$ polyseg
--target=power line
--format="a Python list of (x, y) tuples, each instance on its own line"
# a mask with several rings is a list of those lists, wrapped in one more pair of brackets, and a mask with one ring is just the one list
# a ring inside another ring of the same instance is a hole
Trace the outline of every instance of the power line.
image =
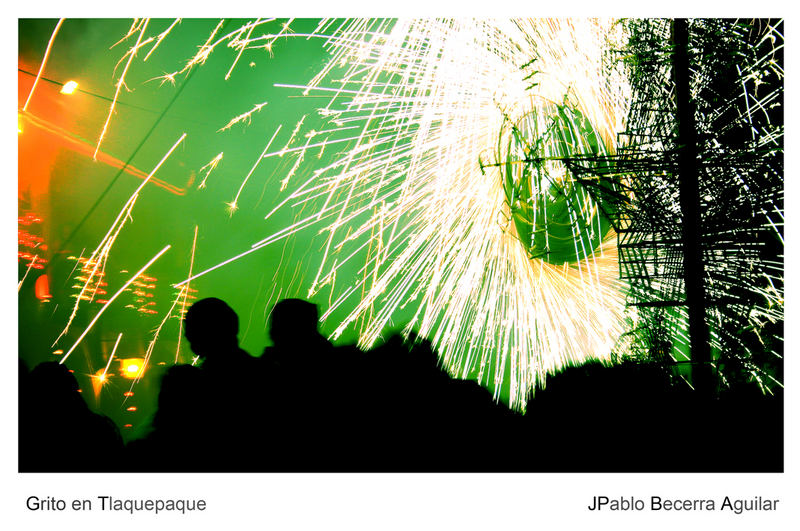
[(192, 70), (186, 77), (184, 81), (168, 104), (160, 114), (154, 123), (105, 189), (100, 195), (85, 215), (63, 242), (58, 250), (54, 252), (54, 257), (58, 255), (67, 245), (77, 233), (86, 221), (96, 209), (107, 194), (146, 142), (187, 85), (196, 70)]

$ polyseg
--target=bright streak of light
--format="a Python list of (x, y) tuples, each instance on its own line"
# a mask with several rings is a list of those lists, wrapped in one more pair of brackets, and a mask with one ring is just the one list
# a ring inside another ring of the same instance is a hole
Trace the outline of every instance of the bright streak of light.
[(236, 261), (271, 244), (284, 239), (300, 231), (308, 228), (314, 225), (324, 218), (320, 218), (319, 214), (312, 214), (312, 215), (297, 222), (252, 245), (250, 249), (236, 255), (213, 266), (178, 283), (172, 286), (178, 288), (194, 280)]
[[(529, 253), (512, 219), (525, 207), (533, 212), (532, 227), (542, 226), (542, 254), (550, 253), (553, 237), (545, 224), (557, 211), (552, 190), (577, 189), (559, 159), (588, 152), (588, 140), (573, 141), (569, 152), (549, 146), (532, 150), (564, 108), (589, 122), (602, 152), (616, 151), (616, 134), (623, 130), (630, 87), (623, 72), (605, 69), (604, 54), (622, 40), (621, 28), (608, 20), (425, 20), (348, 21), (329, 37), (330, 60), (307, 85), (295, 85), (304, 93), (331, 93), (330, 102), (318, 112), (341, 130), (358, 124), (361, 132), (265, 154), (266, 158), (344, 143), (350, 144), (333, 165), (315, 173), (315, 182), (289, 193), (301, 206), (314, 197), (324, 200), (318, 216), (329, 218), (321, 264), (309, 291), (311, 295), (329, 285), (332, 303), (326, 317), (338, 306), (350, 312), (332, 334), (334, 339), (355, 325), (362, 346), (371, 346), (409, 303), (415, 313), (408, 325), (432, 340), (451, 374), (493, 384), (496, 394), (504, 383), (510, 386), (512, 405), (523, 406), (528, 390), (562, 367), (594, 358), (607, 359), (622, 331), (625, 287), (620, 283), (614, 234), (601, 234), (597, 207), (585, 192), (563, 202), (576, 259), (561, 266)], [(523, 179), (522, 165), (507, 161), (514, 136), (531, 134), (521, 155), (543, 157), (533, 171), (545, 175), (536, 181)], [(336, 272), (356, 264), (361, 277), (334, 287)], [(513, 176), (514, 187), (528, 186), (529, 205), (523, 205), (503, 184)], [(560, 117), (566, 132), (580, 130), (571, 118)], [(253, 249), (272, 242), (281, 232), (253, 245)], [(483, 167), (481, 160), (498, 161), (493, 167)], [(296, 223), (287, 230), (306, 228)]]
[(25, 274), (23, 276), (18, 285), (18, 292), (19, 292), (31, 269), (36, 261), (39, 255), (35, 255), (31, 261), (27, 269)]
[(258, 244), (258, 246), (252, 248), (219, 263), (174, 285), (172, 286), (178, 288), (192, 281), (233, 262), (250, 254), (262, 248), (271, 243), (287, 237), (294, 232), (287, 231), (279, 235), (277, 235), (271, 240), (264, 240)]
[(254, 164), (249, 172), (244, 179), (234, 199), (229, 203), (227, 203), (231, 216), (238, 208), (238, 200), (247, 182), (261, 161), (280, 130), (282, 126), (280, 124), (267, 144), (259, 157)]
[(238, 45), (239, 52), (236, 58), (232, 64), (224, 78), (226, 81), (229, 80), (233, 70), (238, 62), (245, 48), (245, 44), (249, 39), (252, 33), (255, 28), (259, 23), (261, 19), (258, 19), (255, 23), (249, 27), (246, 39), (242, 44)]
[(144, 58), (143, 62), (147, 61), (151, 54), (156, 50), (163, 40), (180, 21), (180, 18), (176, 18), (170, 26), (156, 38), (156, 42)]
[(203, 179), (199, 185), (197, 189), (205, 189), (207, 180), (212, 171), (216, 168), (217, 164), (222, 160), (223, 156), (223, 152), (220, 152), (217, 156), (204, 166), (199, 169), (201, 173), (207, 169), (206, 173)]
[(285, 147), (279, 151), (263, 154), (262, 158), (268, 158), (276, 156), (280, 157), (287, 153), (304, 152), (310, 149), (318, 147), (325, 147), (330, 145), (354, 141), (359, 139), (359, 137), (348, 138), (321, 142), (313, 144), (307, 144), (303, 146), (294, 148), (287, 148)]
[(126, 290), (131, 283), (140, 275), (142, 274), (172, 246), (168, 244), (151, 259), (136, 273), (109, 299), (107, 303), (103, 305), (84, 331), (69, 350), (63, 356), (59, 363), (63, 364), (69, 356), (81, 342), (102, 315), (119, 295)]
[(43, 59), (36, 77), (25, 103), (22, 108), (23, 112), (26, 111), (30, 102), (36, 87), (45, 67), (54, 41), (57, 34), (64, 20), (62, 17), (57, 23), (49, 40)]
[[(250, 23), (236, 30), (225, 35), (214, 41), (216, 35), (222, 27), (226, 20), (220, 20), (204, 44), (200, 48), (198, 52), (193, 56), (181, 70), (161, 76), (162, 82), (167, 81), (174, 83), (177, 76), (185, 73), (195, 66), (204, 64), (210, 55), (218, 45), (226, 41), (230, 41), (228, 46), (234, 48), (246, 45), (246, 41), (242, 41), (239, 37), (246, 31), (249, 31), (253, 24)], [(259, 21), (256, 25), (267, 23), (275, 19), (267, 19)]]
[(263, 103), (256, 104), (251, 110), (241, 114), (233, 118), (224, 126), (217, 131), (222, 132), (228, 130), (234, 125), (240, 122), (245, 121), (249, 124), (253, 114), (259, 111), (269, 103), (267, 102), (261, 102)]
[[(179, 329), (175, 360), (176, 365), (178, 362), (180, 349), (183, 332), (183, 321), (186, 309), (189, 290), (190, 286), (188, 282), (180, 288), (183, 295), (182, 307), (183, 311), (181, 315), (179, 315)], [(195, 226), (189, 270), (189, 277), (191, 278), (193, 269), (198, 231), (198, 225)]]
[(162, 320), (153, 332), (153, 336), (147, 347), (144, 360), (140, 372), (137, 366), (137, 373), (136, 377), (131, 384), (129, 391), (133, 391), (133, 387), (139, 382), (149, 364), (162, 328), (172, 315), (175, 308), (181, 300), (184, 289), (178, 293), (172, 305)]
[[(562, 107), (570, 111), (565, 130), (582, 131), (573, 117), (588, 121), (602, 152), (614, 153), (617, 133), (623, 130), (630, 90), (624, 73), (608, 67), (603, 55), (624, 41), (623, 28), (609, 20), (422, 20), (344, 22), (329, 35), (322, 35), (333, 23), (325, 20), (310, 37), (326, 37), (330, 59), (307, 85), (275, 85), (331, 95), (330, 101), (317, 112), (330, 123), (324, 140), (311, 143), (318, 131), (309, 132), (303, 145), (290, 147), (303, 126), (304, 115), (281, 150), (263, 153), (262, 158), (296, 154), (295, 164), (281, 183), (282, 191), (309, 151), (343, 144), (346, 150), (281, 200), (265, 219), (294, 200), (290, 208), (304, 208), (319, 200), (322, 206), (236, 255), (181, 282), (176, 288), (300, 231), (319, 226), (327, 239), (310, 295), (329, 285), (331, 308), (348, 307), (349, 314), (332, 335), (337, 338), (347, 326), (357, 325), (361, 346), (370, 346), (397, 317), (397, 312), (409, 305), (416, 313), (408, 325), (433, 340), (449, 372), (460, 377), (476, 376), (483, 382), (492, 382), (497, 393), (503, 383), (510, 383), (512, 406), (522, 406), (529, 389), (562, 366), (594, 358), (607, 359), (622, 329), (625, 286), (620, 283), (613, 233), (603, 234), (596, 206), (584, 192), (565, 202), (575, 261), (556, 265), (532, 253), (511, 220), (519, 216), (519, 196), (504, 187), (506, 168), (515, 187), (528, 186), (534, 228), (543, 225), (557, 207), (548, 190), (577, 189), (559, 160), (566, 156), (587, 153), (589, 140), (573, 141), (570, 152), (548, 147), (541, 154), (532, 149)], [(536, 181), (525, 179), (520, 165), (503, 159), (502, 144), (521, 134), (532, 134), (519, 154), (543, 159), (534, 170), (545, 174)], [(230, 47), (252, 46), (267, 36), (252, 38), (250, 23), (210, 44), (216, 31), (182, 72), (205, 61), (216, 45), (227, 40)], [(336, 271), (361, 262), (359, 277), (335, 287)], [(550, 254), (553, 237), (545, 226), (541, 254)], [(229, 207), (234, 211), (247, 178)], [(481, 160), (497, 161), (485, 168)]]
[(101, 380), (105, 380), (108, 369), (113, 359), (117, 349), (122, 337), (123, 333), (120, 333), (117, 339), (113, 348), (106, 366), (101, 376)]
[(136, 32), (141, 26), (144, 20), (138, 18), (134, 18), (128, 31), (125, 36), (124, 36), (118, 41), (110, 47), (113, 48), (123, 42)]
[(187, 137), (185, 132), (169, 150), (150, 173), (135, 190), (121, 210), (111, 227), (87, 261), (87, 265), (92, 268), (77, 298), (71, 314), (65, 327), (53, 343), (54, 346), (67, 332), (78, 311), (80, 302), (95, 277), (104, 270), (107, 261), (116, 239), (130, 216), (141, 191), (147, 183), (177, 147)]
[(117, 81), (115, 93), (110, 106), (109, 111), (98, 140), (93, 157), (95, 159), (105, 136), (119, 96), (120, 91), (125, 84), (125, 77), (129, 67), (135, 56), (138, 50), (142, 45), (142, 36), (143, 38), (149, 20), (145, 20), (140, 30), (139, 36), (135, 45), (128, 52), (129, 56), (122, 73)]

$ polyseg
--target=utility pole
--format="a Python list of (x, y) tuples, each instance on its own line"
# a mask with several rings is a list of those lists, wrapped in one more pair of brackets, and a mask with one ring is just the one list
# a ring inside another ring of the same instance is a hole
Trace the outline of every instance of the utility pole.
[(694, 388), (704, 394), (711, 394), (713, 387), (708, 327), (706, 322), (705, 271), (701, 239), (702, 233), (699, 190), (700, 171), (697, 154), (697, 139), (695, 119), (695, 107), (690, 95), (689, 32), (687, 19), (675, 19), (672, 24), (673, 56), (673, 74), (676, 91), (676, 105), (678, 171), (682, 227), (685, 301), (688, 310), (689, 330)]

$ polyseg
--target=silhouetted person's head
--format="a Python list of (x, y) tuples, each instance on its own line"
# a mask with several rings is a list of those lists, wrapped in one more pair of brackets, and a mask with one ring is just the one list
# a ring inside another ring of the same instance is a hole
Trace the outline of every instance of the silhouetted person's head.
[(78, 382), (74, 375), (63, 365), (54, 361), (38, 364), (31, 372), (29, 376), (29, 389), (34, 401), (46, 406), (61, 409), (71, 407), (85, 407), (83, 400), (78, 392), (79, 388)]
[(318, 314), (316, 305), (300, 299), (285, 299), (276, 303), (271, 314), (269, 334), (272, 341), (276, 347), (281, 348), (287, 346), (317, 341), (321, 335), (317, 332)]
[(184, 320), (185, 335), (190, 344), (190, 348), (194, 353), (202, 358), (214, 357), (219, 354), (237, 347), (238, 343), (237, 335), (239, 330), (238, 317), (234, 310), (223, 301), (216, 298), (207, 298), (194, 303), (189, 309)]

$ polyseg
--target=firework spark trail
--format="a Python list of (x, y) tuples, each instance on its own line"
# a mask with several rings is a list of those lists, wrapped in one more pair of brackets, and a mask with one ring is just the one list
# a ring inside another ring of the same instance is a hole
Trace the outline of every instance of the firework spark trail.
[[(312, 36), (325, 38), (330, 60), (307, 85), (297, 87), (304, 93), (332, 94), (318, 114), (332, 125), (323, 141), (313, 142), (316, 131), (309, 132), (303, 145), (290, 147), (304, 123), (301, 118), (285, 147), (260, 158), (298, 154), (290, 175), (311, 150), (337, 145), (346, 148), (333, 162), (296, 187), (264, 219), (292, 201), (291, 208), (320, 203), (315, 212), (257, 242), (248, 250), (186, 279), (178, 287), (290, 235), (317, 225), (326, 238), (321, 264), (310, 287), (309, 296), (328, 285), (332, 302), (324, 318), (341, 306), (351, 311), (333, 333), (334, 338), (358, 322), (361, 346), (371, 346), (399, 310), (415, 300), (414, 318), (407, 325), (432, 338), (449, 371), (464, 378), (478, 370), (480, 381), (493, 381), (496, 394), (509, 366), (512, 405), (522, 407), (528, 390), (561, 366), (594, 358), (606, 359), (622, 330), (624, 288), (619, 282), (613, 234), (603, 234), (596, 204), (570, 180), (559, 158), (589, 152), (588, 142), (578, 141), (567, 154), (547, 145), (535, 154), (552, 160), (540, 166), (545, 176), (531, 186), (532, 199), (543, 211), (533, 210), (535, 228), (552, 216), (548, 189), (579, 191), (566, 204), (576, 260), (560, 266), (530, 255), (512, 223), (514, 207), (503, 186), (501, 145), (510, 145), (513, 129), (526, 116), (534, 116), (537, 131), (549, 129), (559, 108), (574, 109), (598, 136), (601, 152), (614, 153), (617, 133), (622, 130), (630, 88), (623, 72), (606, 69), (603, 54), (621, 40), (621, 28), (610, 21), (584, 20), (507, 21), (353, 20), (333, 28), (333, 21), (322, 21)], [(184, 69), (204, 61), (216, 45), (228, 39), (240, 46), (249, 41), (252, 27), (247, 25), (209, 45), (214, 35)], [(368, 255), (359, 271), (360, 279), (335, 287), (336, 271), (364, 257)], [(545, 253), (550, 252), (552, 235), (544, 228)], [(480, 160), (498, 160), (486, 171)], [(564, 127), (580, 131), (572, 117)], [(521, 185), (520, 171), (515, 173), (516, 185)]]
[(34, 264), (38, 258), (38, 255), (35, 255), (31, 261), (23, 277), (18, 284), (18, 292), (20, 291), (22, 286), (28, 275)]
[(106, 366), (100, 378), (101, 382), (105, 380), (107, 372), (113, 359), (119, 344), (124, 333), (119, 333), (118, 337), (113, 348)]
[(146, 19), (134, 18), (131, 23), (131, 26), (125, 35), (119, 40), (111, 46), (111, 49), (115, 47), (126, 40), (137, 31), (141, 28), (141, 26)]
[(261, 161), (277, 135), (281, 128), (280, 124), (268, 142), (261, 154), (256, 160), (251, 169), (244, 179), (233, 201), (227, 203), (231, 216), (235, 213), (238, 208), (238, 200), (247, 182)]
[(247, 36), (244, 41), (239, 44), (238, 36), (231, 44), (232, 46), (240, 48), (237, 56), (224, 78), (227, 81), (230, 77), (244, 50), (246, 46), (246, 44), (257, 24), (259, 24), (260, 20), (259, 18), (255, 23), (256, 24), (249, 25)]
[[(81, 290), (65, 327), (55, 340), (53, 346), (66, 334), (79, 309), (80, 302), (91, 284), (92, 280), (97, 277), (101, 277), (114, 244), (123, 227), (130, 216), (141, 191), (147, 183), (187, 135), (185, 132), (170, 149), (137, 188), (130, 197), (95, 250), (87, 260), (87, 266), (92, 268)], [(99, 288), (99, 281), (94, 292)]]
[(41, 64), (36, 77), (30, 91), (22, 110), (23, 112), (27, 111), (28, 106), (31, 100), (39, 80), (44, 70), (46, 64), (56, 36), (64, 20), (62, 17), (57, 23), (50, 38)]
[[(209, 44), (213, 39), (216, 34), (224, 24), (225, 20), (221, 19), (204, 44), (200, 46), (200, 50), (196, 56), (192, 58), (182, 70), (162, 75), (152, 79), (149, 81), (160, 80), (160, 86), (167, 82), (168, 82), (174, 85), (176, 81), (176, 76), (185, 73), (191, 69), (194, 65), (198, 63), (202, 64), (210, 53)], [(205, 53), (201, 61), (198, 57)]]
[(81, 252), (75, 261), (75, 264), (69, 274), (65, 277), (66, 279), (63, 285), (64, 287), (69, 282), (78, 266), (82, 261), (83, 255), (86, 250), (86, 248), (82, 248)]
[(176, 18), (170, 26), (163, 32), (156, 37), (156, 42), (144, 58), (142, 62), (146, 62), (147, 60), (158, 47), (164, 39), (171, 31), (180, 21), (180, 18)]
[(199, 185), (197, 189), (204, 189), (208, 178), (211, 173), (216, 167), (223, 157), (223, 152), (220, 152), (217, 156), (208, 163), (200, 168), (199, 172), (201, 173), (207, 169), (205, 176)]
[(139, 31), (139, 36), (135, 45), (127, 53), (129, 56), (122, 73), (118, 79), (116, 85), (115, 93), (112, 100), (106, 120), (104, 124), (97, 143), (93, 157), (96, 160), (100, 147), (105, 136), (119, 96), (120, 91), (125, 84), (125, 76), (137, 52), (142, 45), (142, 40), (148, 24), (148, 20), (145, 20)]
[(241, 53), (251, 42), (248, 38), (244, 39), (239, 38), (246, 32), (250, 35), (255, 28), (264, 24), (274, 21), (274, 17), (269, 19), (259, 19), (254, 23), (248, 23), (232, 32), (228, 33), (214, 41), (214, 39), (224, 24), (225, 20), (220, 20), (206, 41), (192, 58), (188, 60), (186, 64), (181, 70), (166, 74), (155, 79), (161, 79), (162, 83), (168, 81), (174, 84), (176, 76), (184, 74), (196, 66), (204, 64), (217, 47), (228, 40), (227, 46), (233, 48), (237, 49), (241, 52), (231, 67), (228, 74), (229, 75), (241, 55)]
[[(173, 314), (176, 307), (183, 297), (183, 295), (188, 289), (188, 282), (187, 285), (183, 286), (176, 296), (170, 308), (166, 313), (162, 320), (153, 331), (153, 336), (147, 347), (143, 364), (141, 369), (131, 384), (129, 391), (133, 391), (134, 386), (140, 381), (145, 371), (149, 364), (161, 331), (163, 327)], [(177, 351), (176, 353), (176, 364), (177, 362)]]
[[(310, 290), (315, 293), (375, 237), (383, 250), (369, 259), (361, 271), (372, 270), (360, 280), (345, 286), (332, 306), (342, 305), (362, 287), (362, 297), (333, 334), (334, 338), (361, 318), (360, 344), (370, 346), (409, 298), (419, 297), (416, 314), (409, 325), (433, 340), (450, 372), (466, 378), (477, 366), (482, 382), (491, 376), (496, 394), (509, 365), (513, 404), (520, 407), (530, 387), (561, 366), (594, 357), (607, 358), (621, 330), (624, 293), (619, 282), (613, 235), (596, 234), (606, 242), (596, 252), (581, 233), (580, 219), (596, 217), (596, 209), (586, 194), (579, 194), (569, 214), (577, 262), (560, 267), (529, 256), (513, 231), (497, 225), (499, 212), (511, 218), (499, 175), (482, 175), (477, 161), (493, 154), (503, 133), (503, 114), (515, 121), (532, 112), (543, 122), (560, 101), (579, 111), (593, 126), (610, 153), (625, 116), (624, 80), (601, 73), (603, 40), (609, 38), (614, 26), (598, 21), (423, 21), (398, 21), (389, 32), (387, 23), (356, 21), (336, 31), (330, 42), (332, 59), (304, 89), (305, 94), (318, 90), (334, 93), (324, 110), (335, 124), (362, 124), (361, 135), (326, 142), (348, 142), (349, 150), (319, 179), (324, 188), (309, 187), (325, 197), (321, 212), (338, 212), (327, 230), (322, 263)], [(534, 58), (538, 84), (531, 90), (519, 66)], [(549, 165), (549, 180), (566, 180), (566, 172)], [(361, 222), (344, 237), (339, 232)]]
[[(181, 292), (183, 296), (182, 309), (181, 315), (179, 317), (179, 329), (176, 352), (175, 359), (175, 363), (178, 363), (180, 349), (183, 332), (183, 321), (186, 311), (187, 301), (190, 285), (188, 282), (183, 286), (181, 288)], [(189, 278), (191, 278), (193, 269), (198, 231), (198, 225), (195, 226), (189, 270)]]
[(291, 225), (284, 228), (268, 237), (256, 243), (252, 244), (251, 248), (204, 270), (180, 282), (173, 285), (173, 287), (178, 288), (188, 283), (253, 253), (271, 244), (285, 239), (295, 234), (319, 223), (321, 219), (325, 219), (336, 213), (329, 212), (326, 217), (320, 218), (317, 212)]
[(259, 111), (269, 103), (267, 102), (263, 102), (259, 104), (256, 104), (251, 110), (241, 114), (233, 118), (224, 126), (217, 131), (222, 132), (229, 129), (234, 125), (245, 120), (249, 125), (252, 114)]
[(139, 276), (143, 274), (150, 266), (168, 250), (171, 246), (167, 245), (160, 251), (136, 273), (109, 299), (107, 303), (103, 305), (84, 331), (75, 342), (71, 348), (65, 353), (59, 363), (63, 364), (69, 356), (89, 332), (101, 316), (117, 297), (126, 290), (131, 283)]

